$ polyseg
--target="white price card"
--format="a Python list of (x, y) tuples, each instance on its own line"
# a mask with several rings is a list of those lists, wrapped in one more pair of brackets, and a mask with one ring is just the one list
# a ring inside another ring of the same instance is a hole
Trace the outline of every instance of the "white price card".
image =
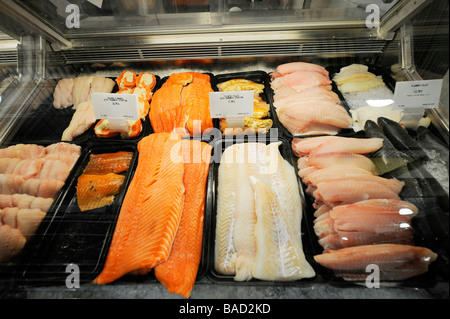
[(139, 112), (137, 95), (133, 94), (102, 93), (93, 93), (91, 96), (94, 108), (95, 115), (97, 119), (106, 119), (129, 120), (133, 120), (135, 121), (139, 119)]
[(210, 92), (209, 96), (210, 104), (210, 114), (211, 118), (235, 118), (242, 117), (253, 116), (254, 110), (254, 90), (249, 90), (247, 91), (240, 91), (218, 92)]
[(438, 108), (442, 86), (442, 80), (437, 80), (407, 81), (397, 82), (395, 88), (393, 109), (411, 109)]

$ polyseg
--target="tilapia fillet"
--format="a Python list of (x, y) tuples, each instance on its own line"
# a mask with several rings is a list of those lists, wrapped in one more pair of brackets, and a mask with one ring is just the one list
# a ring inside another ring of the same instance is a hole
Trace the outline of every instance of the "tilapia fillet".
[[(228, 275), (235, 275), (234, 279), (238, 281), (248, 280), (253, 278), (263, 280), (295, 280), (312, 277), (316, 274), (305, 258), (302, 246), (301, 235), (301, 201), (294, 168), (282, 158), (278, 148), (278, 143), (265, 144), (259, 143), (241, 143), (229, 147), (224, 151), (219, 169), (218, 195), (217, 204), (215, 252), (215, 268), (220, 273)], [(242, 200), (247, 197), (246, 203)]]

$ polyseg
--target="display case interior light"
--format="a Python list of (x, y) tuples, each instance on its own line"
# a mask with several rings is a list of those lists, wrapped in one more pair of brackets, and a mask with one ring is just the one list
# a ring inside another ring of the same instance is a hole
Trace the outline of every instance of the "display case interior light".
[(378, 99), (376, 100), (366, 100), (367, 105), (374, 107), (382, 107), (390, 105), (394, 103), (395, 102), (391, 99)]

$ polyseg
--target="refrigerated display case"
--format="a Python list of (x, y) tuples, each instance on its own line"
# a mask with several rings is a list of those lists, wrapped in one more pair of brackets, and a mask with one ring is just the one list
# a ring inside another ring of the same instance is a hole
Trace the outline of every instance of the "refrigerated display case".
[[(263, 93), (259, 96), (268, 107), (264, 120), (270, 120), (271, 128), (262, 135), (266, 141), (280, 141), (280, 153), (295, 169), (302, 206), (301, 236), (305, 255), (316, 276), (292, 281), (251, 279), (242, 282), (217, 271), (214, 262), (217, 211), (219, 163), (211, 162), (206, 186), (201, 259), (192, 298), (448, 298), (448, 160), (448, 16), (449, 2), (441, 0), (407, 1), (403, 0), (379, 1), (349, 0), (329, 1), (273, 0), (68, 0), (28, 1), (0, 0), (0, 143), (3, 150), (16, 145), (30, 144), (45, 148), (64, 141), (77, 149), (78, 155), (35, 234), (14, 257), (0, 264), (1, 298), (179, 298), (176, 294), (169, 293), (152, 272), (145, 275), (127, 275), (110, 284), (100, 285), (91, 283), (103, 269), (124, 198), (138, 164), (138, 144), (145, 137), (157, 133), (158, 129), (146, 114), (140, 133), (132, 138), (99, 138), (92, 123), (81, 133), (67, 141), (63, 134), (74, 116), (75, 107), (55, 107), (55, 89), (63, 79), (88, 78), (98, 77), (111, 82), (110, 93), (123, 89), (117, 79), (125, 71), (133, 71), (137, 75), (148, 72), (155, 75), (156, 86), (152, 90), (153, 99), (173, 74), (196, 72), (209, 76), (212, 91), (219, 91), (218, 84), (231, 79), (246, 79), (264, 85)], [(389, 280), (378, 289), (368, 289), (364, 280), (349, 280), (317, 262), (313, 257), (324, 253), (315, 228), (316, 203), (305, 181), (300, 175), (299, 154), (294, 151), (294, 140), (314, 138), (322, 133), (305, 134), (293, 132), (276, 104), (275, 72), (280, 65), (302, 62), (323, 67), (329, 77), (330, 90), (336, 94), (352, 125), (332, 134), (348, 138), (368, 138), (376, 136), (363, 124), (357, 130), (357, 120), (350, 96), (333, 79), (345, 67), (353, 65), (368, 66), (367, 71), (383, 81), (393, 97), (398, 82), (442, 80), (441, 96), (429, 96), (438, 103), (432, 107), (405, 106), (393, 132), (403, 144), (418, 143), (427, 153), (424, 160), (415, 152), (410, 155), (406, 165), (386, 173), (384, 177), (399, 179), (405, 178), (414, 185), (422, 213), (414, 222), (414, 242), (435, 251), (438, 256), (425, 273), (402, 280)], [(91, 154), (123, 152), (134, 153), (124, 177), (124, 188), (115, 195), (113, 204), (90, 214), (82, 214), (77, 205), (77, 182)], [(220, 158), (223, 145), (251, 142), (256, 135), (246, 134), (227, 140), (219, 119), (213, 119), (212, 126), (218, 134), (202, 135), (200, 140), (212, 146), (212, 158)], [(71, 273), (66, 266), (75, 264), (81, 268), (81, 288), (74, 288), (66, 280)], [(12, 184), (7, 184), (5, 175), (11, 173), (2, 167), (2, 195), (13, 196)], [(6, 209), (15, 204), (2, 204), (2, 227), (8, 224)], [(405, 132), (412, 142), (401, 140)]]

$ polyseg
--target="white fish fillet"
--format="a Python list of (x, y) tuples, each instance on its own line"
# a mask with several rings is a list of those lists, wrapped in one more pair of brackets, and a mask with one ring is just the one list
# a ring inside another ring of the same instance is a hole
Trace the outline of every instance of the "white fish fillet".
[[(264, 280), (295, 280), (311, 277), (315, 275), (314, 271), (306, 260), (303, 250), (301, 238), (301, 230), (302, 208), (297, 179), (294, 168), (286, 161), (282, 157), (278, 149), (280, 143), (272, 143), (268, 145), (260, 143), (248, 143), (231, 145), (224, 151), (219, 169), (219, 182), (218, 189), (215, 258), (215, 264), (216, 270), (223, 274), (236, 274), (235, 280), (248, 280), (252, 278)], [(237, 163), (230, 163), (230, 159), (234, 159)], [(251, 264), (252, 267), (249, 275), (248, 270)], [(242, 221), (246, 225), (239, 225)]]
[(73, 115), (68, 127), (64, 131), (61, 140), (64, 141), (72, 141), (74, 137), (78, 136), (82, 134), (89, 129), (96, 120), (94, 109), (91, 99), (78, 105), (77, 109)]
[(227, 275), (235, 275), (236, 251), (233, 243), (234, 225), (236, 186), (235, 166), (233, 164), (234, 149), (230, 147), (223, 152), (221, 162), (218, 171), (218, 191), (216, 225), (215, 248), (214, 265), (215, 263), (215, 268), (219, 273)]

